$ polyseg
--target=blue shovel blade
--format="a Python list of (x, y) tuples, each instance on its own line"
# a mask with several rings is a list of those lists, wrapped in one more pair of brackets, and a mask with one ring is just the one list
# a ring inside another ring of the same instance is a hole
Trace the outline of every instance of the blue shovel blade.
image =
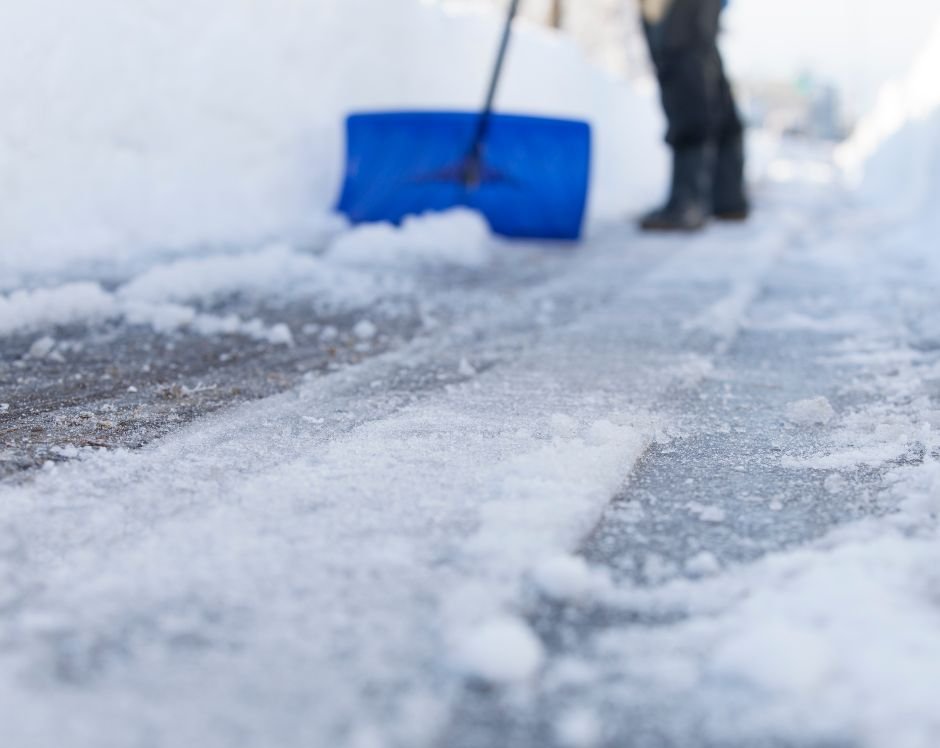
[(487, 135), (480, 179), (476, 185), (467, 186), (463, 174), (480, 114), (451, 112), (356, 113), (347, 119), (347, 168), (339, 208), (353, 223), (386, 221), (397, 224), (406, 216), (464, 206), (483, 213), (494, 232), (508, 237), (575, 240), (580, 237), (587, 199), (591, 156), (591, 129), (586, 122), (511, 115), (493, 115)]

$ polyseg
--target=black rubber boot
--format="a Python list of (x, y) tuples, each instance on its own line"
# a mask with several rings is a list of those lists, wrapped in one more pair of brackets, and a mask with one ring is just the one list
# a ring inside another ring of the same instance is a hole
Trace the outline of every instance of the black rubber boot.
[(746, 194), (744, 168), (745, 159), (743, 137), (737, 135), (721, 143), (717, 151), (714, 173), (712, 214), (717, 220), (734, 221), (744, 221), (749, 217), (750, 205)]
[(673, 171), (670, 197), (664, 206), (645, 215), (640, 222), (641, 229), (648, 231), (669, 231), (688, 232), (700, 230), (705, 226), (711, 213), (712, 201), (712, 181), (714, 168), (715, 150), (711, 145), (675, 149), (673, 155)]

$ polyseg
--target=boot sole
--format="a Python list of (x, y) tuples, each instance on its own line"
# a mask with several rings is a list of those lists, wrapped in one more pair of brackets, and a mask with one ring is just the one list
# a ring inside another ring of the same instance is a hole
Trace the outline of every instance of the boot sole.
[(673, 224), (645, 223), (640, 223), (639, 227), (643, 232), (658, 233), (695, 233), (703, 230), (708, 224), (704, 222), (700, 224), (692, 226), (684, 226)]
[(712, 217), (718, 221), (729, 222), (742, 222), (747, 221), (750, 216), (750, 211), (742, 210), (744, 211), (729, 211), (715, 212)]

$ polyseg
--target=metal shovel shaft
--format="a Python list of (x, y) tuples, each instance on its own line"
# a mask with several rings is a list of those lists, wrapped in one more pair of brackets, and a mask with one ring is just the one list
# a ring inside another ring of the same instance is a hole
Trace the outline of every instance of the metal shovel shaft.
[(496, 96), (511, 38), (512, 25), (518, 11), (520, 0), (511, 0), (498, 51), (496, 60), (490, 80), (485, 101), (474, 136), (468, 156), (464, 176), (464, 184), (468, 187), (478, 186), (482, 178), (483, 166), (483, 148), (492, 116)]

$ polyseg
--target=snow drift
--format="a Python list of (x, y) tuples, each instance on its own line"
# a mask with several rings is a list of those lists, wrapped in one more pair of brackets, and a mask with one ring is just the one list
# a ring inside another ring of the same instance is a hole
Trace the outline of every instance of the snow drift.
[[(304, 243), (317, 240), (328, 221), (342, 175), (342, 120), (348, 111), (378, 108), (474, 108), (479, 105), (497, 37), (499, 19), (490, 15), (449, 13), (409, 0), (235, 0), (141, 1), (101, 0), (36, 0), (0, 6), (0, 186), (0, 288), (13, 289), (26, 272), (41, 273), (74, 261), (125, 260), (146, 253), (172, 254), (196, 247), (243, 246), (275, 239)], [(523, 25), (510, 59), (499, 105), (506, 110), (588, 118), (594, 125), (597, 147), (591, 213), (595, 220), (617, 216), (648, 199), (662, 177), (663, 152), (649, 146), (659, 140), (660, 120), (654, 100), (637, 95), (592, 67), (572, 44), (552, 33)]]
[(839, 153), (840, 159), (860, 186), (863, 194), (894, 212), (904, 214), (922, 210), (940, 198), (940, 79), (936, 76), (940, 66), (940, 22), (933, 35), (906, 78), (886, 84), (873, 111), (863, 120), (854, 136)]

